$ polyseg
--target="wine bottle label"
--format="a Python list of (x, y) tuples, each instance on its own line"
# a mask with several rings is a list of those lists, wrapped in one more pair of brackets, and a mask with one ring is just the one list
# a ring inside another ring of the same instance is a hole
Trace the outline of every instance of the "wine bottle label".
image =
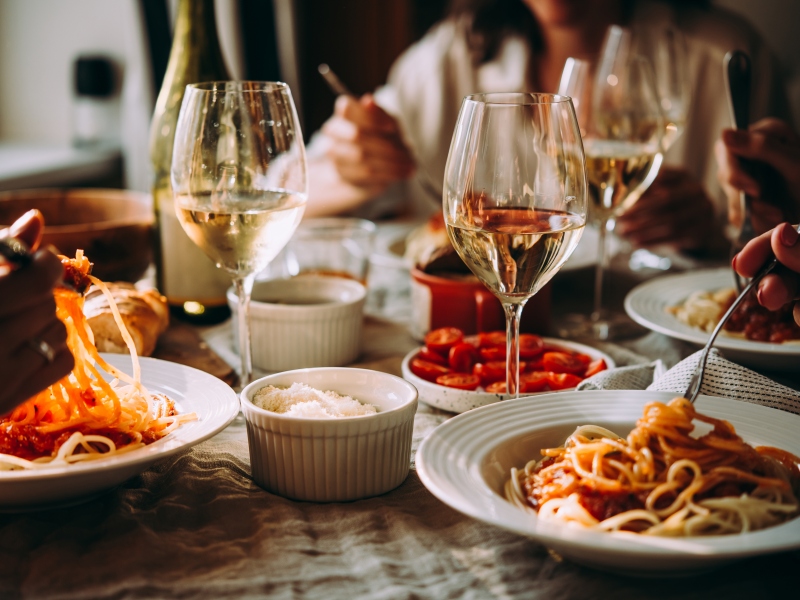
[(162, 293), (167, 297), (170, 304), (179, 305), (187, 301), (194, 301), (210, 306), (226, 304), (226, 291), (231, 285), (231, 277), (227, 272), (216, 267), (212, 261), (185, 233), (176, 215), (171, 191), (163, 191), (158, 194), (157, 205), (159, 213), (159, 229), (161, 248), (161, 277)]

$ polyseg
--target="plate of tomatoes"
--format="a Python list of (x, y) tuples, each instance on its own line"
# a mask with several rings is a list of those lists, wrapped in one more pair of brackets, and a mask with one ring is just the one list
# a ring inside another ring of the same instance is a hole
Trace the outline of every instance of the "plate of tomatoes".
[[(474, 336), (466, 336), (458, 328), (446, 327), (430, 331), (425, 338), (425, 345), (410, 352), (404, 358), (401, 366), (403, 377), (418, 389), (420, 400), (431, 406), (452, 412), (460, 413), (509, 398), (506, 388), (506, 331), (482, 332)], [(520, 337), (520, 397), (573, 389), (586, 378), (616, 365), (611, 357), (590, 346), (568, 341), (522, 333)]]

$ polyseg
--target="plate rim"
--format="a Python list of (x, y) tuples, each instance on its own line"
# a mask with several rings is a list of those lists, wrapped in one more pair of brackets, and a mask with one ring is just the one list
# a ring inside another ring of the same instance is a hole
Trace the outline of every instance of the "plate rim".
[[(713, 268), (659, 276), (639, 284), (629, 291), (624, 300), (624, 309), (630, 318), (647, 329), (673, 338), (702, 346), (706, 343), (710, 334), (684, 324), (674, 317), (664, 312), (665, 317), (674, 323), (674, 327), (669, 324), (652, 320), (639, 312), (635, 305), (636, 302), (655, 296), (658, 291), (675, 283), (687, 283), (694, 279), (707, 281), (710, 286), (718, 286), (715, 281), (722, 281), (723, 277), (730, 277), (730, 271), (725, 268)], [(777, 344), (769, 342), (759, 342), (720, 335), (715, 341), (715, 346), (721, 349), (742, 352), (750, 352), (766, 356), (800, 356), (800, 344)], [(697, 287), (697, 291), (710, 291), (720, 287)], [(659, 302), (658, 307), (667, 308), (668, 304)], [(718, 285), (725, 286), (723, 282)]]
[[(0, 471), (0, 485), (11, 485), (17, 483), (76, 477), (151, 464), (157, 461), (188, 449), (211, 438), (226, 428), (238, 416), (240, 403), (238, 395), (228, 384), (211, 374), (191, 366), (152, 357), (138, 357), (143, 373), (147, 364), (172, 365), (179, 370), (184, 370), (196, 377), (211, 378), (228, 389), (224, 393), (229, 398), (217, 406), (228, 410), (222, 413), (217, 424), (197, 437), (181, 441), (179, 436), (172, 437), (168, 435), (142, 448), (121, 455), (100, 460), (33, 470), (14, 470)], [(101, 357), (113, 366), (130, 361), (130, 356), (125, 354), (100, 353)]]
[[(506, 410), (523, 402), (534, 401), (542, 397), (529, 396), (485, 406), (457, 415), (438, 426), (420, 444), (415, 459), (417, 473), (426, 489), (445, 504), (471, 518), (529, 538), (545, 545), (564, 547), (582, 552), (597, 551), (620, 557), (630, 557), (633, 552), (643, 555), (646, 561), (684, 558), (691, 557), (704, 564), (794, 550), (800, 547), (800, 516), (777, 526), (736, 536), (729, 535), (676, 538), (677, 543), (668, 542), (674, 538), (653, 538), (632, 537), (636, 534), (614, 534), (592, 531), (557, 523), (540, 524), (532, 514), (534, 528), (510, 525), (495, 514), (478, 514), (477, 503), (466, 494), (453, 501), (445, 488), (430, 474), (437, 469), (429, 468), (428, 447), (435, 447), (442, 435), (448, 436), (450, 429), (463, 427), (462, 423), (474, 420), (488, 422), (487, 413)], [(674, 397), (675, 393), (640, 390), (586, 390), (566, 392), (570, 397), (581, 396), (594, 405), (605, 397), (623, 396), (620, 402), (625, 401), (625, 396), (638, 397), (639, 406), (652, 399)], [(713, 396), (701, 395), (697, 400), (701, 403), (737, 403), (744, 413), (769, 411), (773, 414), (791, 415), (790, 421), (800, 421), (800, 416), (766, 406)], [(474, 461), (463, 460), (458, 472), (468, 472), (477, 468), (489, 453), (496, 448), (497, 444), (482, 449)], [(792, 534), (776, 544), (769, 533), (784, 527), (792, 528)], [(511, 510), (524, 514), (522, 510), (508, 503), (494, 491), (490, 490), (496, 499), (505, 502), (500, 512)], [(678, 550), (683, 540), (699, 548), (692, 552)], [(450, 452), (456, 452), (458, 444), (445, 438), (445, 442)], [(725, 418), (725, 412), (717, 406), (711, 406), (710, 411)], [(757, 541), (744, 546), (728, 542), (744, 539), (747, 544), (757, 536)], [(667, 540), (667, 543), (650, 543), (654, 540)], [(740, 414), (731, 420), (748, 418)], [(525, 433), (514, 432), (514, 438)], [(641, 569), (630, 567), (631, 573)], [(472, 489), (472, 498), (478, 494)], [(650, 565), (657, 569), (657, 562)]]

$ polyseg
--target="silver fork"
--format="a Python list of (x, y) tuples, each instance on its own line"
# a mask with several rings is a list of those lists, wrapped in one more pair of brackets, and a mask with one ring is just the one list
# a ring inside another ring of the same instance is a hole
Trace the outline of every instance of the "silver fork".
[[(751, 86), (751, 71), (750, 60), (747, 54), (738, 50), (726, 54), (724, 61), (724, 69), (730, 114), (737, 130), (747, 130), (749, 123), (749, 101)], [(743, 248), (755, 235), (751, 217), (750, 198), (742, 191), (739, 196), (742, 213), (742, 224), (736, 241), (732, 243), (731, 252), (731, 257)], [(734, 282), (737, 292), (741, 293), (743, 286), (743, 281), (734, 270), (733, 274)]]
[[(747, 295), (765, 276), (773, 271), (779, 263), (774, 257), (766, 263), (744, 287), (727, 311), (722, 317), (711, 334), (704, 347), (697, 366), (684, 395), (690, 402), (694, 402), (700, 391), (701, 386), (708, 355), (718, 334), (735, 310), (741, 303)], [(800, 234), (800, 224), (796, 229)]]

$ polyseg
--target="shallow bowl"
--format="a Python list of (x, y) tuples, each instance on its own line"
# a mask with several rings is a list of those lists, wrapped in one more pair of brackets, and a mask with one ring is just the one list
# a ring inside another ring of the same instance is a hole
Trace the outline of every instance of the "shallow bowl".
[(135, 282), (143, 276), (152, 259), (151, 237), (154, 220), (151, 198), (148, 194), (122, 189), (37, 189), (14, 191), (0, 193), (0, 226), (9, 224), (30, 209), (41, 210), (45, 220), (42, 244), (51, 245), (64, 255), (74, 256), (77, 249), (82, 249), (87, 257), (94, 263), (93, 274), (102, 280)]

